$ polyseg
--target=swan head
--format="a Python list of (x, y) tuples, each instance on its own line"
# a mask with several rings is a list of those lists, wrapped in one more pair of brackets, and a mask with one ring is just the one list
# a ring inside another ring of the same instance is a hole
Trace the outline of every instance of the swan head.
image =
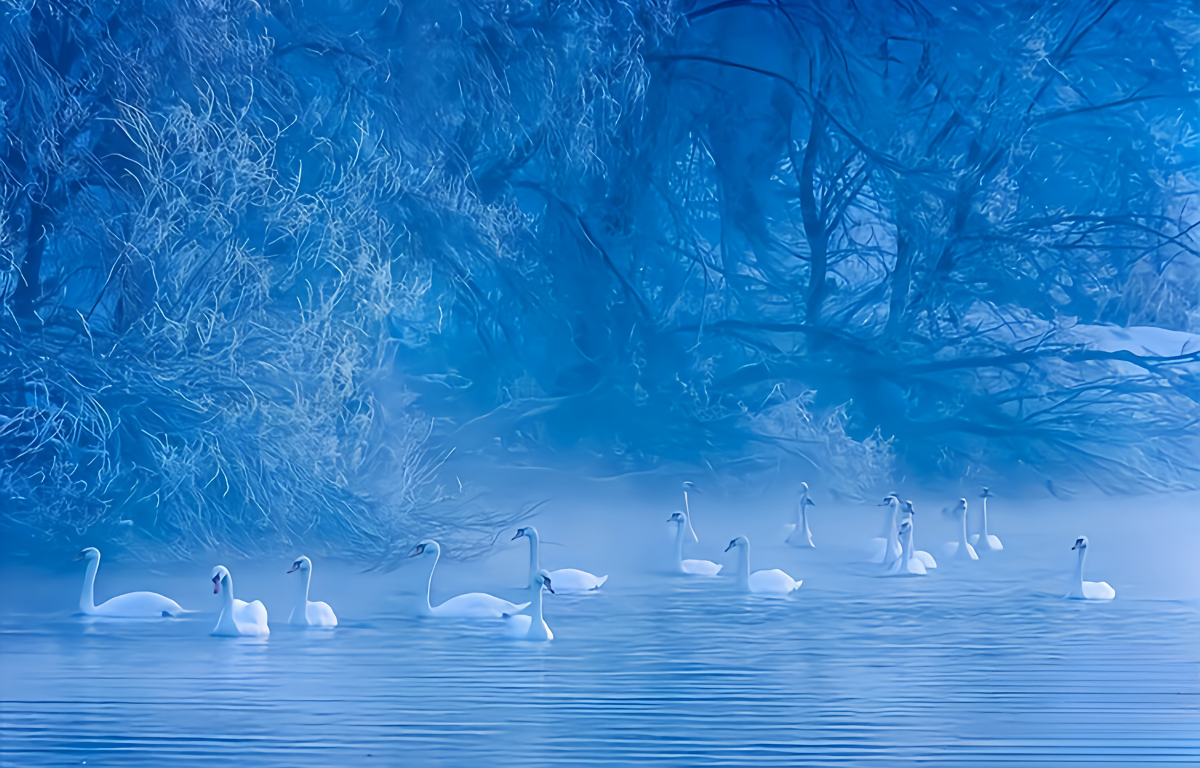
[(74, 561), (78, 561), (86, 559), (90, 561), (91, 560), (99, 559), (100, 555), (99, 550), (93, 547), (89, 547), (82, 550), (74, 559)]
[(410, 552), (408, 556), (410, 558), (426, 555), (440, 555), (440, 546), (436, 541), (430, 540), (424, 540), (416, 545)]
[(900, 504), (900, 500), (897, 494), (893, 493), (886, 495), (883, 500), (878, 506), (887, 506), (898, 505)]
[(212, 576), (212, 581), (214, 585), (213, 593), (215, 594), (219, 593), (220, 583), (230, 580), (230, 573), (226, 567), (219, 565), (213, 569)]
[(291, 568), (287, 573), (292, 573), (298, 571), (309, 571), (312, 565), (310, 559), (305, 556), (300, 556), (293, 564)]
[(549, 573), (544, 569), (539, 571), (535, 579), (535, 580), (539, 587), (544, 586), (551, 594), (555, 594), (551, 584), (551, 578)]
[(532, 526), (528, 526), (526, 527), (519, 528), (514, 536), (511, 540), (514, 541), (519, 538), (524, 537), (529, 537), (530, 539), (534, 539), (538, 537), (538, 531)]
[(910, 520), (906, 520), (900, 524), (899, 529), (899, 533), (902, 538), (912, 530), (912, 525)]
[(685, 525), (687, 522), (687, 516), (685, 512), (679, 511), (675, 511), (667, 522), (672, 522), (678, 525)]
[(1085, 536), (1081, 536), (1077, 538), (1077, 539), (1073, 547), (1072, 546), (1072, 551), (1078, 550), (1083, 551), (1088, 547), (1088, 538)]
[(907, 515), (915, 515), (915, 512), (912, 500), (907, 500), (903, 502), (903, 508)]
[(992, 496), (988, 488), (984, 487), (981, 494), (980, 493), (980, 498), (989, 498)]
[(732, 540), (731, 541), (725, 551), (725, 553), (736, 547), (747, 548), (749, 547), (748, 539), (744, 536), (739, 535)]
[(805, 482), (801, 482), (798, 493), (802, 496), (802, 505), (807, 506), (816, 506), (809, 496), (810, 490), (808, 484)]

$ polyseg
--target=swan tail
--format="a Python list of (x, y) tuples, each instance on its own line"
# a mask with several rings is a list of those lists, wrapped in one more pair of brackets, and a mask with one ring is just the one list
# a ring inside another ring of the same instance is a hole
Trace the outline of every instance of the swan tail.
[(603, 575), (605, 576), (598, 577), (595, 585), (592, 589), (598, 589), (604, 585), (608, 578), (608, 575)]

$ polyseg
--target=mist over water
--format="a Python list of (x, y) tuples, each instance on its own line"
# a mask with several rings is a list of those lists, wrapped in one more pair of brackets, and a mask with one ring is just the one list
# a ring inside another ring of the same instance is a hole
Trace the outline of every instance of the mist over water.
[[(383, 573), (333, 561), (315, 561), (311, 598), (328, 601), (340, 615), (336, 630), (284, 626), (291, 599), (290, 558), (242, 560), (218, 555), (202, 562), (152, 566), (104, 562), (96, 597), (152, 585), (202, 613), (165, 621), (119, 622), (72, 616), (82, 577), (81, 565), (7, 565), (0, 617), (0, 757), (6, 765), (157, 765), (173, 763), (451, 765), (475, 760), (491, 765), (813, 765), (1192, 764), (1200, 754), (1200, 564), (1183, 545), (1200, 535), (1195, 495), (1145, 500), (990, 500), (989, 530), (1002, 538), (1006, 550), (968, 565), (945, 560), (926, 578), (884, 578), (860, 548), (884, 523), (882, 507), (833, 502), (818, 485), (810, 522), (818, 549), (804, 552), (781, 544), (795, 498), (792, 489), (711, 488), (690, 497), (699, 543), (687, 554), (735, 566), (724, 546), (738, 533), (751, 539), (753, 569), (780, 567), (805, 583), (791, 598), (741, 595), (729, 575), (710, 580), (667, 574), (667, 518), (681, 494), (653, 489), (653, 480), (592, 482), (520, 472), (518, 483), (537, 482), (553, 496), (531, 522), (541, 531), (544, 567), (577, 567), (610, 578), (596, 595), (545, 595), (545, 616), (556, 637), (550, 644), (504, 638), (502, 621), (457, 621), (414, 618), (425, 571), (412, 561)], [(469, 590), (484, 590), (519, 603), (527, 599), (527, 541), (501, 542), (489, 558), (467, 562), (442, 559), (433, 580), (432, 603)], [(264, 600), (273, 621), (269, 639), (209, 637), (218, 606), (208, 575), (218, 560), (231, 568), (240, 598)], [(1080, 533), (1091, 540), (1086, 576), (1113, 584), (1119, 598), (1106, 604), (1064, 600)], [(933, 553), (956, 532), (936, 500), (916, 498), (917, 544)]]

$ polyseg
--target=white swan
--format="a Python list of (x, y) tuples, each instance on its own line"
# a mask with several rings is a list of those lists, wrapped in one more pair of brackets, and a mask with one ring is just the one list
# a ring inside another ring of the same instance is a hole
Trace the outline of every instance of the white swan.
[(1003, 550), (1003, 546), (997, 536), (988, 534), (987, 523), (987, 499), (991, 497), (989, 490), (985, 486), (980, 497), (982, 500), (982, 533), (970, 536), (969, 541), (980, 552)]
[(923, 562), (914, 556), (912, 548), (912, 521), (909, 517), (901, 523), (899, 529), (899, 536), (902, 548), (902, 555), (885, 571), (885, 575), (927, 575), (927, 570)]
[(684, 529), (687, 524), (687, 513), (676, 511), (668, 521), (676, 524), (675, 543), (675, 553), (674, 564), (679, 572), (692, 575), (711, 576), (716, 576), (723, 566), (706, 560), (682, 559), (683, 540), (685, 535)]
[(901, 547), (897, 537), (901, 504), (899, 497), (895, 493), (887, 495), (878, 506), (885, 506), (890, 507), (886, 515), (883, 536), (871, 539), (868, 544), (869, 562), (876, 563), (881, 563), (888, 567), (898, 560), (901, 554)]
[(418, 611), (423, 615), (444, 618), (499, 618), (506, 614), (515, 614), (531, 603), (516, 604), (484, 593), (468, 593), (454, 597), (435, 607), (431, 606), (429, 597), (433, 573), (440, 555), (440, 545), (434, 540), (425, 540), (416, 545), (410, 553), (409, 558), (423, 556), (428, 562), (428, 577), (425, 590), (418, 605)]
[(958, 541), (948, 542), (943, 546), (943, 552), (948, 558), (965, 561), (978, 561), (978, 556), (971, 544), (967, 541), (966, 527), (967, 501), (964, 497), (960, 499), (952, 511), (960, 523), (960, 536)]
[(83, 614), (113, 618), (161, 618), (167, 616), (179, 616), (186, 613), (175, 601), (156, 593), (142, 591), (128, 593), (116, 596), (98, 606), (94, 605), (94, 584), (100, 560), (100, 552), (95, 547), (88, 547), (81, 551), (73, 560), (77, 561), (87, 559), (88, 563), (79, 604), (80, 610)]
[(749, 567), (750, 544), (745, 536), (736, 536), (730, 543), (725, 551), (736, 548), (738, 552), (737, 576), (739, 588), (743, 591), (758, 594), (787, 594), (799, 588), (803, 582), (794, 579), (780, 569), (762, 570), (751, 573)]
[(544, 620), (542, 608), (543, 586), (552, 594), (556, 594), (552, 584), (552, 575), (543, 570), (534, 575), (536, 586), (532, 602), (518, 614), (503, 614), (506, 621), (506, 630), (509, 636), (519, 639), (523, 639), (539, 641), (548, 641), (553, 639), (554, 635)]
[(815, 548), (807, 519), (807, 506), (816, 506), (809, 496), (809, 488), (807, 483), (801, 482), (799, 491), (800, 497), (796, 513), (796, 522), (785, 527), (788, 532), (786, 543), (794, 547), (803, 548)]
[(693, 543), (698, 543), (698, 538), (692, 526), (688, 493), (689, 490), (695, 490), (694, 484), (690, 481), (686, 481), (682, 484), (684, 495), (686, 516), (689, 533), (692, 539)]
[[(937, 569), (937, 563), (931, 554), (925, 551), (915, 549), (912, 539), (912, 525), (910, 525), (909, 539), (908, 544), (912, 557), (920, 561), (926, 569)], [(904, 502), (901, 520), (907, 520), (911, 523), (915, 514), (913, 501), (909, 500)]]
[(1091, 582), (1083, 580), (1083, 569), (1088, 543), (1087, 536), (1080, 536), (1071, 550), (1079, 550), (1079, 556), (1071, 584), (1071, 590), (1067, 597), (1076, 599), (1097, 600), (1110, 600), (1114, 598), (1117, 592), (1105, 582)]
[(301, 572), (294, 605), (288, 620), (289, 624), (296, 625), (329, 627), (335, 627), (338, 623), (335, 613), (327, 603), (318, 601), (314, 602), (308, 600), (312, 565), (310, 559), (305, 556), (301, 556), (294, 563), (291, 569), (287, 573)]
[(231, 573), (223, 566), (219, 565), (214, 568), (212, 579), (214, 586), (214, 594), (218, 594), (224, 584), (224, 595), (222, 609), (212, 635), (221, 636), (269, 636), (268, 615), (263, 604), (258, 600), (248, 603), (234, 598)]
[[(567, 568), (547, 573), (557, 587), (557, 591), (562, 593), (585, 592), (597, 589), (605, 583), (608, 577), (607, 575), (599, 577), (577, 569)], [(530, 546), (529, 585), (531, 589), (540, 590), (540, 545), (538, 531), (532, 526), (519, 528), (512, 540), (515, 540), (523, 536), (529, 538)]]

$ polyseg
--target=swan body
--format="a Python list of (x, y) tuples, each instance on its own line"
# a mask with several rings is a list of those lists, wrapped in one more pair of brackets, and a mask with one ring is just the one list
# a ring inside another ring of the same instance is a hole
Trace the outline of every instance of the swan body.
[(676, 524), (674, 564), (679, 572), (690, 575), (709, 576), (716, 576), (724, 566), (707, 560), (683, 559), (682, 554), (683, 539), (685, 535), (684, 529), (687, 524), (687, 513), (676, 511), (668, 521)]
[(791, 546), (799, 548), (815, 548), (807, 519), (807, 506), (816, 506), (809, 496), (809, 488), (806, 482), (800, 484), (800, 498), (797, 509), (795, 523), (784, 527), (788, 532), (785, 542)]
[(799, 588), (803, 582), (794, 579), (780, 569), (762, 570), (751, 573), (749, 567), (749, 553), (750, 547), (747, 537), (739, 536), (732, 540), (725, 551), (736, 548), (738, 552), (737, 576), (739, 587), (742, 591), (757, 594), (766, 594), (785, 595)]
[(543, 570), (535, 574), (537, 586), (534, 593), (532, 602), (526, 605), (531, 607), (525, 608), (518, 614), (504, 614), (507, 634), (512, 638), (539, 641), (548, 641), (553, 639), (553, 633), (544, 620), (542, 608), (543, 586), (552, 594), (556, 594), (552, 584), (553, 579), (551, 574)]
[(269, 635), (268, 615), (264, 605), (258, 599), (250, 603), (234, 598), (231, 573), (223, 566), (219, 565), (214, 568), (212, 579), (214, 586), (214, 594), (218, 594), (224, 585), (224, 595), (222, 609), (212, 634), (216, 636), (251, 636), (264, 637)]
[(886, 570), (885, 575), (908, 576), (927, 575), (928, 568), (922, 558), (916, 557), (913, 548), (913, 526), (911, 517), (907, 517), (901, 524), (898, 532), (902, 548), (902, 556)]
[(969, 539), (970, 543), (980, 552), (995, 551), (999, 551), (1003, 550), (1003, 546), (998, 537), (994, 535), (989, 534), (987, 528), (987, 499), (991, 497), (989, 490), (985, 487), (981, 495), (982, 503), (981, 522), (982, 528), (980, 534), (973, 534)]
[(1114, 589), (1105, 582), (1091, 582), (1083, 580), (1083, 568), (1089, 541), (1086, 536), (1080, 536), (1071, 549), (1079, 552), (1077, 563), (1071, 585), (1071, 590), (1067, 597), (1075, 599), (1096, 600), (1111, 600), (1115, 598), (1116, 593)]
[(451, 598), (437, 606), (430, 606), (429, 595), (433, 574), (440, 555), (440, 545), (434, 540), (425, 540), (416, 545), (408, 557), (424, 557), (428, 562), (428, 577), (425, 590), (418, 605), (418, 612), (422, 615), (443, 618), (499, 618), (507, 614), (516, 614), (531, 603), (515, 604), (485, 593), (468, 593)]
[(888, 506), (889, 510), (885, 519), (885, 523), (882, 537), (872, 538), (868, 544), (868, 561), (874, 563), (882, 563), (885, 567), (889, 567), (901, 557), (901, 546), (898, 539), (897, 530), (899, 523), (901, 501), (896, 494), (888, 494), (879, 506)]
[(94, 605), (94, 583), (100, 560), (100, 552), (95, 547), (88, 547), (80, 552), (75, 561), (86, 559), (88, 563), (79, 604), (81, 612), (88, 615), (112, 618), (162, 618), (168, 616), (179, 616), (187, 612), (174, 601), (160, 594), (143, 591), (127, 593), (111, 598), (98, 606)]
[(318, 601), (314, 602), (308, 600), (312, 564), (309, 558), (301, 555), (287, 573), (300, 572), (300, 576), (296, 598), (288, 623), (293, 625), (327, 627), (335, 627), (338, 623), (335, 613), (327, 603)]
[(948, 558), (961, 561), (978, 561), (978, 555), (967, 539), (966, 528), (967, 500), (962, 497), (952, 512), (959, 518), (961, 534), (958, 541), (948, 542), (943, 546), (943, 552)]
[[(577, 569), (567, 568), (547, 572), (555, 585), (557, 592), (567, 593), (586, 592), (598, 589), (607, 581), (608, 575), (599, 577)], [(532, 526), (519, 528), (513, 540), (524, 536), (530, 540), (530, 556), (529, 585), (535, 592), (541, 589), (540, 545), (538, 531)]]

